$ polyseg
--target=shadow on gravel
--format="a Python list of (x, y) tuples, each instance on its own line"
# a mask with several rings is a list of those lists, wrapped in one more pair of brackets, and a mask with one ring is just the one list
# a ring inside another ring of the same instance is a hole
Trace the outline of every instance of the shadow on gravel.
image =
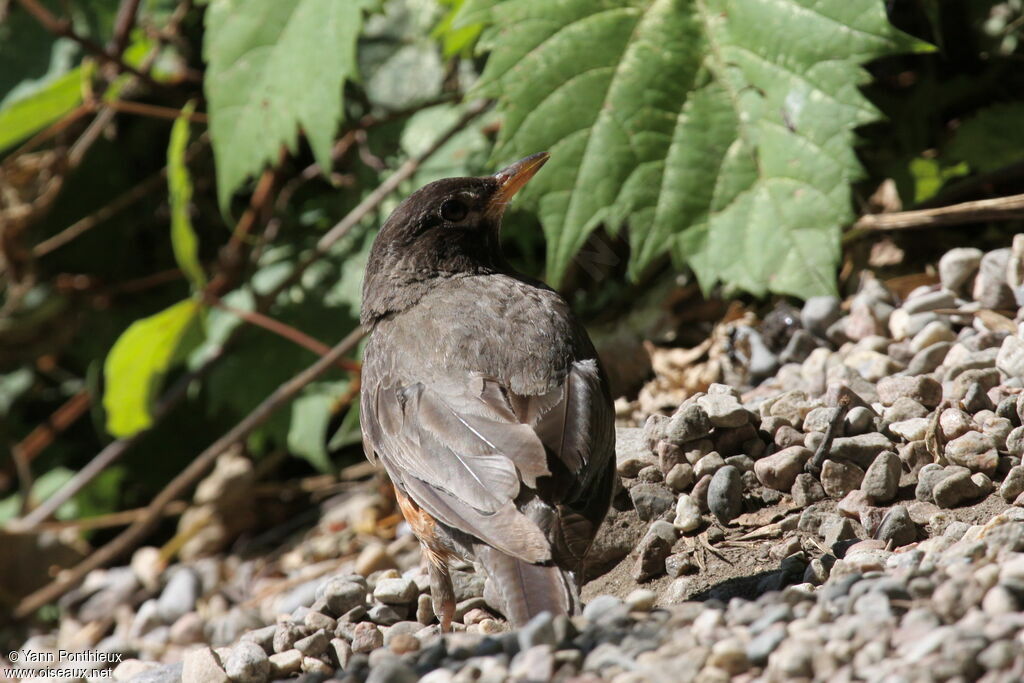
[(782, 590), (785, 586), (797, 583), (801, 580), (800, 576), (794, 577), (792, 572), (781, 569), (765, 571), (747, 576), (736, 577), (725, 580), (698, 593), (693, 594), (689, 599), (702, 602), (712, 600), (716, 600), (726, 603), (731, 599), (737, 597), (753, 601), (765, 593)]

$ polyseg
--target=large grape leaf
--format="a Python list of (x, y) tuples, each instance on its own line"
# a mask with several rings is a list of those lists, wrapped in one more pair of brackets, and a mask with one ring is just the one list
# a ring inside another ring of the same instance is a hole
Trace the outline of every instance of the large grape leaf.
[(343, 113), (343, 83), (357, 76), (356, 43), (361, 27), (364, 2), (352, 0), (212, 0), (207, 10), (203, 52), (208, 65), (205, 81), (212, 143), (215, 155), (218, 195), (221, 206), (226, 207), (234, 190), (248, 177), (277, 160), (282, 144), (294, 152), (301, 126), (322, 169), (331, 168), (331, 149), (335, 133)]
[(760, 295), (768, 291), (805, 296), (833, 291), (841, 225), (852, 219), (849, 184), (862, 172), (853, 150), (855, 128), (880, 116), (857, 88), (869, 79), (861, 64), (875, 57), (930, 47), (891, 27), (879, 0), (509, 0), (487, 8), (491, 25), (480, 41), (491, 53), (476, 93), (497, 97), (504, 119), (495, 156), (507, 160), (544, 150), (553, 158), (523, 194), (538, 207), (548, 240), (548, 278), (558, 284), (572, 258), (599, 223), (614, 231), (628, 223), (633, 276), (666, 251), (692, 267), (705, 290), (720, 281)]

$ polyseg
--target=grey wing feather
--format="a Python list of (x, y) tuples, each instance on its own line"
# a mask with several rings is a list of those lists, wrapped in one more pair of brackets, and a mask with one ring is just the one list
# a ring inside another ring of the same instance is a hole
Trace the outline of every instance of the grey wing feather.
[(556, 492), (560, 499), (568, 502), (585, 493), (591, 477), (600, 476), (612, 436), (603, 432), (612, 425), (607, 398), (596, 361), (575, 362), (559, 385), (544, 395), (527, 397), (514, 394), (497, 381), (477, 375), (425, 384), (392, 387), (386, 377), (372, 386), (364, 386), (363, 439), (369, 456), (378, 455), (392, 478), (418, 504), (443, 523), (472, 535), (507, 554), (532, 562), (545, 561), (553, 556), (547, 532), (555, 531), (557, 542), (577, 548), (589, 546), (592, 534), (584, 532), (577, 541), (572, 532), (565, 534), (516, 509), (522, 484), (537, 490), (539, 478), (553, 476), (550, 466), (558, 465), (555, 486), (545, 487)]

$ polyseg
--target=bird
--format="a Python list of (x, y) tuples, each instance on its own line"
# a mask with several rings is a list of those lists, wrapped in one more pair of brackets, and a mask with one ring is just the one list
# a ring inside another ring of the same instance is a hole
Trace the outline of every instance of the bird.
[(456, 604), (450, 569), (455, 560), (472, 562), (485, 573), (484, 600), (517, 627), (541, 613), (578, 614), (584, 559), (610, 506), (614, 482), (614, 413), (607, 378), (586, 330), (561, 295), (541, 282), (516, 272), (503, 255), (500, 242), (501, 219), (510, 200), (550, 157), (544, 152), (524, 158), (490, 176), (446, 178), (427, 184), (400, 203), (378, 231), (370, 250), (364, 276), (360, 320), (368, 334), (361, 375), (360, 418), (365, 456), (383, 467), (392, 482), (399, 508), (421, 545), (429, 578), (432, 606), (443, 631), (450, 631)]

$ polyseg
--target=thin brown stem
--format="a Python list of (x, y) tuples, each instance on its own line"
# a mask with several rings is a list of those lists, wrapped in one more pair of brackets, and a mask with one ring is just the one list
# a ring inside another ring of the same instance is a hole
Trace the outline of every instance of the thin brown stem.
[(49, 32), (59, 37), (67, 38), (77, 43), (86, 51), (92, 54), (102, 61), (115, 65), (120, 71), (133, 74), (151, 86), (159, 86), (149, 75), (141, 72), (124, 62), (120, 56), (111, 55), (100, 45), (91, 39), (76, 32), (69, 20), (57, 18), (43, 5), (37, 0), (17, 0), (23, 9), (31, 15)]
[[(212, 305), (238, 317), (247, 323), (261, 328), (273, 333), (319, 356), (323, 356), (330, 352), (330, 347), (302, 331), (296, 328), (257, 311), (246, 311), (232, 307), (213, 295), (207, 295), (206, 300)], [(337, 362), (337, 367), (350, 372), (359, 372), (361, 366), (357, 362), (343, 358)]]
[(108, 45), (107, 50), (110, 55), (120, 57), (127, 46), (131, 31), (134, 26), (141, 0), (122, 0), (116, 16), (114, 33)]
[[(104, 106), (119, 112), (163, 119), (176, 120), (183, 114), (182, 110), (168, 107), (127, 100), (111, 100), (103, 103)], [(189, 120), (195, 123), (208, 124), (208, 114), (201, 112), (192, 112), (189, 116)]]
[(871, 214), (860, 217), (844, 237), (844, 243), (849, 243), (859, 240), (871, 232), (938, 227), (985, 221), (1011, 220), (1024, 217), (1024, 193), (996, 198), (972, 201), (942, 207), (881, 214)]
[(30, 463), (41, 452), (53, 442), (54, 438), (76, 421), (87, 411), (91, 403), (91, 398), (88, 390), (82, 390), (63, 403), (53, 414), (42, 423), (38, 425), (14, 448), (21, 455), (26, 463)]
[(129, 550), (152, 531), (170, 503), (184, 496), (214, 464), (217, 458), (230, 447), (249, 436), (255, 429), (267, 421), (278, 409), (287, 404), (306, 386), (332, 368), (339, 359), (356, 347), (365, 332), (358, 326), (326, 354), (299, 374), (282, 384), (234, 427), (199, 455), (156, 496), (144, 515), (109, 543), (98, 549), (75, 567), (64, 572), (54, 581), (26, 597), (15, 607), (14, 614), (16, 618), (28, 617), (41, 607), (55, 600), (78, 584), (89, 572), (110, 562)]
[[(25, 530), (30, 529), (47, 519), (65, 502), (69, 500), (104, 470), (119, 459), (146, 434), (148, 430), (143, 430), (129, 437), (119, 439), (109, 444), (84, 467), (75, 474), (71, 480), (49, 498), (22, 518), (9, 522), (8, 527), (14, 530)], [(200, 367), (181, 377), (160, 399), (153, 411), (153, 425), (158, 424), (187, 395), (187, 391), (192, 382), (204, 376), (222, 356), (224, 351), (222, 346), (207, 357)]]

